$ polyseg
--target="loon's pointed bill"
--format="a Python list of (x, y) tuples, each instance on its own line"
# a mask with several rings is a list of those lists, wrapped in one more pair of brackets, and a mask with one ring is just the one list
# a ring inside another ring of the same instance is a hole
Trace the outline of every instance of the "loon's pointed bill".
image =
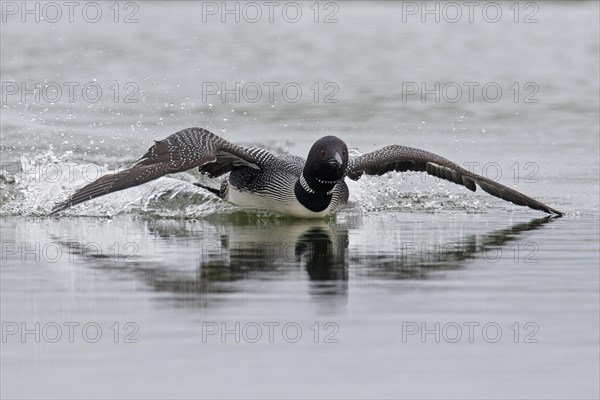
[(211, 177), (216, 177), (229, 173), (219, 190), (211, 189), (223, 199), (239, 206), (271, 210), (298, 217), (317, 218), (323, 217), (348, 201), (348, 187), (344, 181), (346, 177), (357, 181), (362, 175), (380, 175), (392, 171), (421, 171), (466, 187), (473, 192), (478, 186), (487, 193), (515, 204), (552, 214), (562, 215), (563, 213), (502, 184), (471, 172), (440, 156), (423, 150), (397, 145), (393, 145), (350, 159), (346, 143), (334, 136), (323, 137), (313, 144), (306, 159), (291, 155), (277, 155), (259, 148), (247, 148), (233, 144), (202, 128), (187, 128), (157, 142), (129, 169), (113, 174), (108, 174), (81, 188), (64, 201), (53, 208), (52, 214), (88, 200), (145, 183), (171, 173), (181, 172), (198, 167), (200, 172)]

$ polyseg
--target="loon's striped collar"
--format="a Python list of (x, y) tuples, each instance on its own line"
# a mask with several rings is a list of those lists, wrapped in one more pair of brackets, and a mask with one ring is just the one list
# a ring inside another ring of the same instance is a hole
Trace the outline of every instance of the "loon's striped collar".
[(316, 179), (319, 183), (326, 184), (336, 184), (340, 181), (336, 180), (329, 181), (318, 179), (320, 178), (316, 178)]
[(300, 178), (300, 183), (303, 189), (308, 192), (314, 194), (315, 192), (309, 185), (307, 181), (305, 179), (303, 175), (301, 175)]
[[(300, 177), (300, 184), (303, 189), (308, 192), (312, 194), (316, 193), (310, 186), (302, 174)], [(326, 184), (332, 184), (334, 185), (330, 190), (326, 192), (327, 195), (331, 195), (335, 189), (335, 188), (339, 182), (339, 180), (328, 181), (319, 179), (320, 178), (316, 178), (316, 179), (319, 183)]]

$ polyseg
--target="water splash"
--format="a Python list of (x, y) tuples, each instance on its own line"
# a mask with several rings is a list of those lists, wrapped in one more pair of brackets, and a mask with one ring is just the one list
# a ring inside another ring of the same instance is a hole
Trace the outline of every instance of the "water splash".
[(395, 210), (406, 212), (435, 212), (440, 211), (447, 212), (456, 211), (476, 213), (486, 212), (488, 206), (475, 195), (440, 179), (429, 176), (425, 177), (420, 173), (396, 173), (392, 172), (381, 176), (364, 176), (357, 181), (346, 180), (351, 194), (349, 200), (354, 210), (365, 212), (372, 211)]
[[(56, 204), (65, 199), (77, 189), (91, 182), (109, 171), (109, 167), (96, 164), (69, 161), (73, 154), (68, 152), (58, 157), (51, 148), (31, 156), (22, 156), (19, 162), (3, 164), (0, 176), (0, 187), (2, 191), (0, 198), (0, 215), (44, 216), (48, 214)], [(155, 181), (123, 191), (117, 192), (86, 202), (63, 212), (71, 216), (101, 216), (108, 217), (123, 213), (133, 213), (152, 214), (168, 217), (202, 217), (216, 212), (227, 211), (232, 207), (207, 191), (191, 184), (197, 180), (192, 172), (159, 178)], [(125, 168), (130, 165), (122, 165), (118, 168)], [(221, 184), (216, 180), (215, 186)]]
[[(192, 184), (199, 181), (217, 188), (220, 184), (220, 179), (209, 180), (194, 170), (160, 178), (142, 185), (97, 198), (63, 211), (70, 216), (111, 217), (118, 214), (131, 213), (162, 218), (204, 218), (215, 215), (223, 215), (227, 218), (272, 218), (275, 213), (254, 211), (248, 211), (252, 216), (240, 213), (240, 208), (221, 200), (213, 194)], [(52, 148), (30, 156), (25, 155), (16, 163), (3, 164), (3, 169), (0, 173), (0, 215), (45, 216), (50, 212), (54, 205), (65, 199), (77, 189), (110, 171), (107, 165), (72, 161), (73, 154), (69, 152), (57, 156)], [(391, 210), (406, 212), (432, 212), (441, 211), (484, 212), (487, 208), (486, 204), (471, 193), (461, 193), (461, 189), (449, 189), (452, 185), (432, 177), (425, 181), (416, 173), (390, 173), (382, 176), (364, 176), (358, 181), (346, 180), (350, 190), (350, 206), (343, 209), (340, 213)], [(115, 166), (120, 169), (129, 167), (131, 163)]]

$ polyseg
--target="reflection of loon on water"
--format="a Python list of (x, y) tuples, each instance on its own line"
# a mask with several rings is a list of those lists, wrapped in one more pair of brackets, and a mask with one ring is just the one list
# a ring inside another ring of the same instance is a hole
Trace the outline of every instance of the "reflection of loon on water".
[[(485, 260), (521, 238), (522, 234), (533, 231), (552, 221), (553, 217), (544, 217), (480, 235), (470, 235), (450, 239), (441, 247), (421, 247), (415, 253), (410, 243), (398, 243), (397, 248), (391, 251), (374, 253), (370, 250), (364, 251), (358, 246), (350, 246), (350, 231), (356, 228), (328, 224), (322, 221), (269, 222), (260, 229), (252, 222), (242, 224), (201, 222), (200, 226), (192, 223), (193, 229), (181, 228), (181, 222), (164, 220), (151, 220), (147, 222), (149, 231), (157, 238), (156, 246), (168, 246), (168, 241), (177, 236), (188, 239), (197, 237), (197, 258), (193, 265), (181, 265), (179, 269), (174, 269), (159, 261), (150, 261), (140, 254), (140, 264), (133, 263), (124, 269), (122, 263), (111, 261), (110, 257), (102, 256), (95, 258), (93, 254), (82, 254), (88, 263), (105, 271), (114, 270), (124, 273), (133, 273), (154, 290), (179, 295), (239, 292), (256, 287), (258, 282), (267, 284), (274, 279), (278, 282), (286, 281), (286, 277), (304, 270), (310, 282), (309, 293), (316, 295), (348, 295), (348, 281), (365, 279), (372, 281), (407, 279), (427, 279), (432, 272), (464, 268), (471, 261), (477, 259)], [(78, 254), (78, 248), (68, 241), (65, 245), (73, 254)], [(215, 241), (203, 239), (207, 230), (216, 232), (210, 235)], [(507, 254), (512, 261), (514, 248), (510, 247)], [(398, 249), (407, 249), (402, 254)], [(249, 287), (243, 282), (251, 282)]]
[(345, 292), (348, 278), (348, 262), (347, 251), (349, 242), (347, 229), (334, 229), (323, 221), (299, 221), (282, 224), (270, 225), (264, 229), (257, 231), (254, 223), (247, 226), (225, 226), (226, 233), (220, 235), (219, 243), (204, 242), (200, 251), (200, 272), (201, 280), (214, 283), (221, 281), (258, 278), (268, 276), (270, 280), (277, 275), (305, 269), (308, 276), (318, 287), (317, 291), (321, 293), (336, 293)]
[(96, 197), (142, 184), (170, 173), (180, 172), (198, 167), (201, 172), (216, 177), (230, 173), (219, 190), (204, 187), (223, 199), (240, 206), (275, 211), (298, 217), (313, 218), (324, 217), (339, 206), (347, 203), (349, 193), (344, 177), (356, 180), (363, 175), (381, 175), (390, 171), (425, 171), (429, 174), (456, 183), (474, 191), (477, 185), (486, 192), (502, 199), (548, 213), (561, 215), (561, 212), (510, 188), (482, 176), (475, 174), (436, 154), (405, 146), (393, 145), (350, 159), (346, 144), (335, 136), (326, 136), (316, 141), (310, 150), (306, 161), (300, 157), (291, 155), (276, 155), (260, 148), (246, 148), (233, 144), (206, 130), (198, 128), (189, 128), (176, 133), (154, 144), (133, 167), (119, 173), (106, 175), (83, 187), (53, 209), (53, 213)]

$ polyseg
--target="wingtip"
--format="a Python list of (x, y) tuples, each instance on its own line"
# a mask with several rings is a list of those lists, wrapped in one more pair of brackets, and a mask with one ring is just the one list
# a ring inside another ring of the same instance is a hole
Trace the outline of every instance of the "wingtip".
[(60, 208), (55, 208), (47, 215), (49, 216), (53, 216), (64, 209), (63, 207), (58, 207)]
[(546, 205), (542, 203), (542, 207), (537, 209), (546, 213), (549, 214), (549, 217), (554, 217), (558, 218), (563, 216), (566, 214), (563, 212)]
[(72, 206), (72, 204), (70, 203), (64, 203), (64, 202), (57, 205), (52, 209), (48, 215), (48, 216), (52, 216)]

